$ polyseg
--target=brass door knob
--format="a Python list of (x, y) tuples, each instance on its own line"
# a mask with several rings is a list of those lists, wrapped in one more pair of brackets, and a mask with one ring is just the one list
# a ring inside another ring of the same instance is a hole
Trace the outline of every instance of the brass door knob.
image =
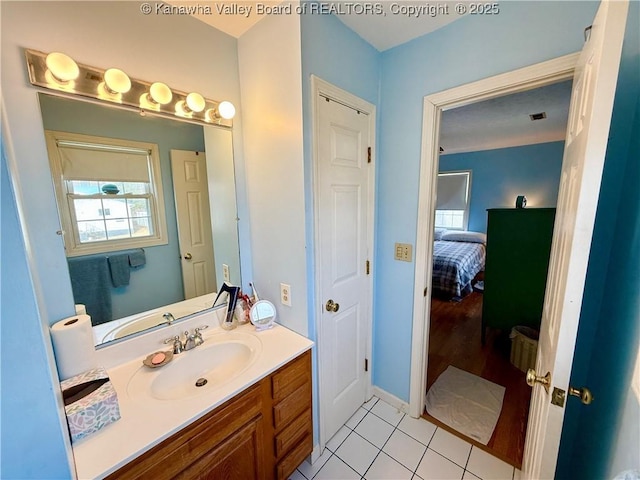
[(326, 304), (325, 307), (327, 311), (332, 312), (338, 312), (339, 308), (340, 307), (338, 303), (336, 303), (331, 299), (329, 299)]
[(585, 387), (579, 388), (569, 387), (569, 395), (579, 397), (584, 405), (588, 405), (592, 403), (593, 399), (593, 395), (589, 389)]
[(192, 255), (191, 253), (187, 253), (184, 255), (184, 259), (186, 260), (190, 260), (192, 259)]
[(537, 376), (535, 369), (528, 369), (526, 376), (526, 381), (529, 386), (533, 387), (537, 383), (542, 384), (544, 387), (547, 393), (549, 393), (551, 375), (549, 371), (545, 376)]

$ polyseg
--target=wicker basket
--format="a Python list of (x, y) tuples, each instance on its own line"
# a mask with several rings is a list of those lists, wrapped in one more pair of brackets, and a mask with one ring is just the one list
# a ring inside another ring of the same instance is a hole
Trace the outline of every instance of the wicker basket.
[(510, 336), (512, 342), (511, 346), (510, 359), (511, 363), (519, 369), (524, 372), (531, 368), (535, 368), (536, 357), (537, 353), (539, 333), (537, 330), (523, 326), (517, 326), (512, 328)]

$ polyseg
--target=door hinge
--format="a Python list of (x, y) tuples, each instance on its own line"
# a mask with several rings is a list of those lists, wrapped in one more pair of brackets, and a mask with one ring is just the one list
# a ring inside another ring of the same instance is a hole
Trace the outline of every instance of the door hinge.
[(370, 261), (368, 260), (366, 260), (366, 264), (365, 268), (366, 272), (366, 275), (369, 275), (370, 273)]
[(371, 163), (372, 159), (372, 152), (371, 147), (368, 147), (367, 150), (367, 163)]
[(368, 360), (369, 359), (365, 358), (364, 367), (365, 365), (365, 372), (368, 372)]
[(427, 295), (428, 288), (426, 287), (425, 287), (423, 292), (423, 296), (426, 297)]

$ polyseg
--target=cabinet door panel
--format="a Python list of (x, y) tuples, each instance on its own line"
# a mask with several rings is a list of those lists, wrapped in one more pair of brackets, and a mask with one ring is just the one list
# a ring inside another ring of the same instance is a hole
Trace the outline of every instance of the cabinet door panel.
[(189, 480), (193, 479), (214, 480), (237, 480), (264, 479), (264, 472), (262, 466), (264, 459), (262, 440), (262, 417), (260, 416), (229, 437), (190, 466), (173, 478), (177, 480)]

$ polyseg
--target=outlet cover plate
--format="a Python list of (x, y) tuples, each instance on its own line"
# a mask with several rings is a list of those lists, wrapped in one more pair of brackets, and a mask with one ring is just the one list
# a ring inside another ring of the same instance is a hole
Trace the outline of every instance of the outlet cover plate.
[(287, 306), (291, 306), (291, 289), (290, 285), (282, 283), (280, 283), (280, 290), (281, 302), (282, 304)]

